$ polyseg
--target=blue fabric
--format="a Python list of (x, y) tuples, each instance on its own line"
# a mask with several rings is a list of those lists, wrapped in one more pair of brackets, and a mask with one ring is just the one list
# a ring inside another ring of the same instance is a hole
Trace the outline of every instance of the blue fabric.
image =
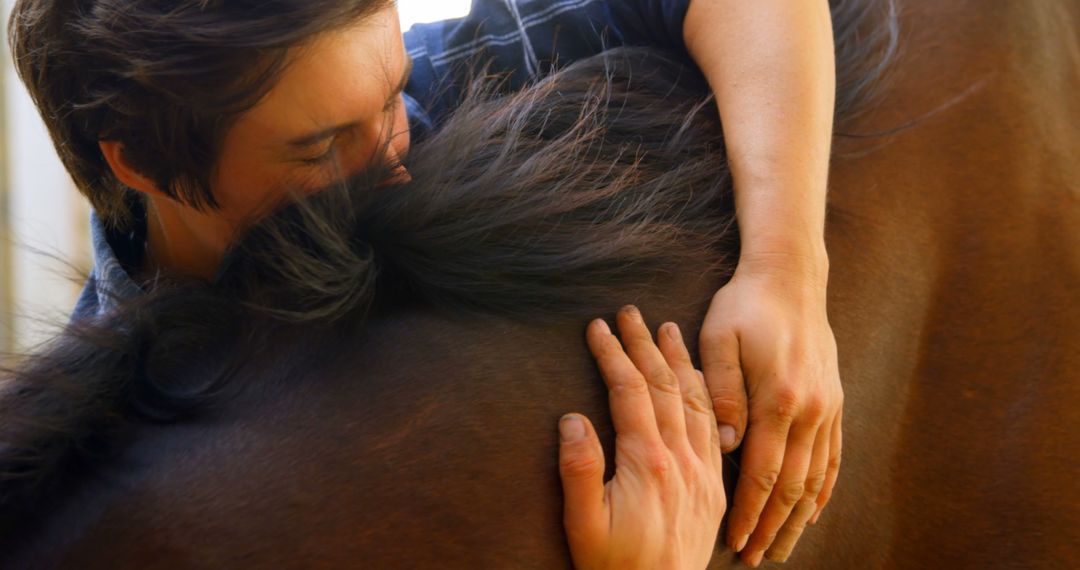
[[(405, 47), (413, 62), (413, 71), (404, 94), (412, 135), (419, 140), (439, 125), (455, 107), (475, 69), (507, 74), (507, 88), (516, 89), (555, 68), (618, 46), (652, 46), (685, 55), (682, 28), (690, 0), (473, 0), (470, 14), (464, 18), (414, 26), (404, 34)], [(109, 313), (119, 302), (141, 294), (141, 290), (124, 267), (139, 267), (145, 238), (145, 216), (136, 218), (136, 231), (122, 235), (109, 232), (96, 213), (90, 218), (95, 267), (74, 309), (73, 320)]]
[[(102, 221), (96, 213), (91, 213), (90, 228), (94, 264), (89, 277), (76, 303), (72, 319), (80, 319), (102, 315), (112, 310), (118, 302), (137, 296), (143, 291), (130, 276), (120, 259), (134, 257), (125, 248), (115, 247), (109, 242), (126, 236), (110, 235)], [(128, 263), (132, 267), (138, 266), (129, 259)]]
[(414, 68), (405, 92), (424, 113), (413, 116), (412, 134), (421, 138), (431, 127), (437, 127), (456, 106), (475, 70), (483, 69), (493, 74), (507, 73), (508, 89), (518, 89), (530, 80), (548, 73), (552, 69), (618, 46), (647, 46), (660, 48), (686, 56), (682, 27), (691, 0), (474, 0), (469, 15), (464, 18), (414, 26), (404, 34), (406, 47)]

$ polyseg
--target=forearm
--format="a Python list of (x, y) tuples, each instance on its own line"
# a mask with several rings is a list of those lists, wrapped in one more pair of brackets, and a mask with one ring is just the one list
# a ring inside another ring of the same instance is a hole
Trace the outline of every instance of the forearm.
[(783, 265), (804, 270), (823, 279), (828, 266), (824, 246), (825, 199), (835, 94), (835, 66), (830, 14), (826, 0), (692, 0), (684, 27), (686, 46), (714, 90), (723, 123), (728, 156), (734, 178), (743, 262)]

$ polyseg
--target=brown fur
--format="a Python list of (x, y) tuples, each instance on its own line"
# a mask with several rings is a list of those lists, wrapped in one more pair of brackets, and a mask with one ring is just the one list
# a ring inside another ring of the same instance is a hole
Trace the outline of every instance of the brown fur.
[[(904, 48), (895, 80), (873, 112), (843, 130), (854, 134), (887, 130), (921, 117), (916, 125), (883, 140), (841, 142), (833, 173), (827, 236), (832, 265), (829, 308), (840, 351), (845, 393), (845, 458), (836, 494), (818, 525), (809, 529), (786, 566), (793, 568), (1072, 568), (1080, 561), (1080, 491), (1076, 458), (1080, 455), (1080, 353), (1077, 349), (1080, 307), (1075, 300), (1080, 274), (1080, 162), (1077, 126), (1080, 122), (1080, 7), (1064, 0), (1035, 3), (909, 0), (901, 5)], [(71, 568), (312, 567), (556, 567), (566, 565), (555, 464), (556, 418), (565, 411), (582, 411), (597, 421), (603, 440), (611, 442), (602, 389), (583, 347), (581, 321), (534, 325), (525, 320), (439, 314), (419, 307), (387, 317), (375, 314), (361, 330), (315, 334), (303, 326), (283, 331), (259, 352), (265, 366), (313, 345), (323, 361), (297, 361), (289, 368), (249, 370), (260, 381), (239, 393), (226, 409), (174, 426), (144, 427), (121, 461), (95, 476), (93, 499), (71, 503), (66, 513), (77, 532), (54, 527), (51, 539), (72, 544), (65, 564)], [(611, 299), (609, 311), (626, 302), (640, 303), (647, 317), (676, 320), (692, 332), (717, 281), (688, 274), (663, 284), (679, 293)], [(719, 550), (712, 567), (735, 566), (733, 552)]]

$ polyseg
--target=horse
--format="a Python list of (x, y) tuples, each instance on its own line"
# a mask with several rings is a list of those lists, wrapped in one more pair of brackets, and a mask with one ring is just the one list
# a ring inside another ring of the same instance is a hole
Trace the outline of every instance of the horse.
[[(721, 132), (698, 76), (657, 54), (619, 51), (571, 66), (511, 98), (467, 105), (420, 150), (403, 187), (377, 188), (377, 174), (312, 197), (252, 230), (213, 284), (167, 283), (104, 322), (73, 325), (51, 348), (11, 375), (0, 395), (0, 561), (5, 567), (138, 568), (245, 567), (565, 567), (570, 563), (562, 533), (555, 423), (568, 410), (591, 416), (608, 451), (613, 438), (602, 385), (581, 339), (585, 321), (633, 302), (649, 317), (677, 321), (692, 340), (710, 296), (730, 275), (738, 246)], [(831, 264), (829, 310), (840, 350), (846, 402), (845, 458), (835, 496), (818, 524), (808, 529), (789, 562), (794, 568), (1065, 567), (1079, 560), (1080, 498), (1073, 459), (1080, 450), (1075, 338), (1080, 311), (1070, 296), (1077, 282), (1076, 135), (1080, 9), (1062, 0), (1031, 6), (910, 0), (896, 13), (889, 2), (833, 2), (838, 52), (838, 129), (827, 230)], [(719, 544), (711, 568), (737, 567), (736, 554)], [(906, 30), (902, 50), (892, 57), (896, 29)]]

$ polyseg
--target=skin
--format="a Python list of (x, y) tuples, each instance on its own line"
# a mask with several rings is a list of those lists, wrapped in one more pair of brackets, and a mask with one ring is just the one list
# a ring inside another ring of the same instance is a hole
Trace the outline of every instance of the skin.
[[(858, 427), (846, 434), (843, 490), (790, 559), (793, 568), (816, 570), (883, 568), (1070, 568), (1080, 556), (1080, 490), (1074, 458), (1080, 454), (1080, 383), (1075, 382), (1080, 363), (1075, 331), (1080, 330), (1080, 304), (1074, 302), (1080, 268), (1075, 182), (1080, 179), (1080, 164), (1069, 151), (1078, 148), (1080, 66), (1080, 5), (1070, 0), (1024, 3), (926, 0), (906, 3), (900, 14), (905, 40), (892, 80), (870, 112), (843, 127), (849, 133), (875, 133), (917, 120), (917, 125), (882, 139), (845, 139), (832, 175), (828, 237), (833, 274), (829, 287), (831, 316), (845, 352), (846, 417)], [(192, 465), (193, 483), (174, 492), (134, 497), (134, 508), (171, 522), (171, 510), (219, 483), (211, 470)], [(101, 566), (116, 569), (118, 556), (150, 551), (146, 563), (161, 562), (155, 529), (133, 539), (87, 540)], [(223, 496), (235, 500), (237, 517), (263, 492), (246, 478), (266, 470), (228, 446), (210, 457), (225, 468), (250, 467)], [(455, 332), (438, 350), (450, 354), (405, 376), (419, 378), (471, 364), (458, 346), (484, 343), (489, 331)], [(559, 412), (540, 404), (532, 411), (536, 421), (496, 415), (505, 425), (483, 441), (504, 444), (547, 437), (540, 419)], [(567, 337), (501, 335), (487, 350), (510, 353), (504, 364), (529, 357), (537, 338), (549, 340), (548, 354), (565, 354)], [(686, 305), (699, 291), (679, 288), (680, 293), (649, 301), (650, 311), (678, 319), (686, 331), (698, 320)], [(541, 402), (551, 394), (545, 383), (507, 389), (511, 372), (489, 378), (485, 395)], [(278, 464), (289, 469), (308, 454), (311, 442), (339, 436), (338, 428), (310, 424), (311, 435), (296, 439)], [(273, 402), (275, 414), (260, 414), (260, 434), (280, 422), (280, 411), (308, 407), (291, 399)], [(415, 536), (457, 538), (454, 531), (427, 519)], [(185, 530), (206, 521), (201, 507), (176, 525)], [(740, 567), (723, 549), (712, 561), (718, 567)], [(546, 475), (521, 469), (520, 480), (541, 483)], [(518, 524), (517, 517), (495, 502), (488, 509)], [(499, 469), (490, 457), (476, 451), (469, 459)], [(509, 454), (520, 459), (529, 457), (523, 446), (508, 445)], [(442, 323), (427, 330), (429, 340), (446, 334)], [(235, 553), (235, 538), (224, 536), (222, 550)], [(533, 527), (519, 523), (517, 534), (535, 535)], [(411, 417), (389, 419), (413, 430)], [(111, 530), (132, 531), (121, 517)], [(559, 380), (560, 374), (543, 371), (534, 376)], [(277, 452), (284, 447), (276, 440), (265, 446)], [(388, 335), (390, 345), (409, 334)], [(172, 455), (152, 441), (159, 455)], [(345, 453), (349, 469), (356, 455)]]
[[(222, 208), (203, 212), (169, 198), (123, 160), (121, 143), (105, 140), (100, 145), (112, 169), (125, 184), (145, 194), (148, 205), (148, 247), (151, 270), (161, 269), (211, 279), (227, 249), (241, 231), (285, 201), (291, 191), (320, 188), (341, 175), (361, 171), (384, 142), (390, 141), (386, 159), (393, 160), (407, 154), (410, 140), (401, 90), (412, 66), (406, 56), (396, 10), (386, 9), (345, 30), (320, 36), (293, 53), (293, 61), (267, 96), (251, 110), (240, 117), (226, 135), (211, 187)], [(317, 140), (303, 147), (292, 142), (338, 127), (344, 128), (334, 136)]]
[(604, 484), (604, 456), (595, 429), (585, 416), (570, 413), (560, 420), (560, 471), (565, 495), (564, 520), (575, 567), (582, 569), (605, 568), (705, 568), (712, 555), (722, 517), (726, 509), (718, 431), (701, 373), (694, 368), (678, 327), (674, 322), (661, 325), (655, 342), (637, 307), (624, 307), (616, 316), (622, 344), (602, 319), (592, 322), (586, 331), (587, 342), (609, 390), (610, 411), (616, 431), (615, 476)]
[[(839, 468), (841, 394), (835, 341), (825, 313), (828, 260), (824, 249), (823, 224), (834, 84), (830, 22), (827, 2), (698, 0), (691, 3), (684, 30), (687, 48), (714, 88), (729, 147), (743, 248), (736, 276), (715, 295), (700, 336), (702, 365), (724, 452), (745, 445), (727, 541), (753, 567), (767, 554), (773, 560), (785, 560), (808, 521), (819, 516), (831, 493)], [(147, 276), (162, 270), (212, 279), (227, 248), (246, 227), (289, 198), (291, 191), (313, 189), (365, 167), (384, 142), (391, 160), (406, 155), (409, 146), (408, 127), (400, 90), (410, 72), (395, 8), (388, 8), (348, 29), (319, 36), (295, 51), (292, 61), (270, 93), (227, 132), (211, 187), (222, 208), (204, 213), (171, 199), (125, 162), (120, 142), (100, 141), (102, 152), (118, 179), (146, 196), (148, 208)], [(683, 513), (672, 511), (643, 523), (671, 528)], [(330, 129), (334, 134), (301, 146), (294, 143)], [(595, 540), (614, 540), (616, 535), (592, 533)], [(666, 560), (698, 560), (684, 552)], [(687, 546), (679, 541), (668, 541), (669, 549)], [(591, 545), (601, 550), (615, 548), (609, 543)], [(621, 547), (639, 546), (632, 540)]]
[(825, 202), (835, 90), (835, 66), (829, 5), (826, 1), (784, 0), (699, 0), (691, 4), (684, 28), (686, 46), (713, 88), (722, 119), (733, 177), (742, 249), (734, 278), (715, 294), (700, 335), (700, 357), (719, 422), (725, 451), (743, 445), (742, 462), (728, 527), (728, 543), (753, 568), (765, 558), (785, 561), (808, 522), (817, 519), (830, 497), (840, 468), (842, 397), (836, 343), (825, 311), (828, 262), (824, 244)]

